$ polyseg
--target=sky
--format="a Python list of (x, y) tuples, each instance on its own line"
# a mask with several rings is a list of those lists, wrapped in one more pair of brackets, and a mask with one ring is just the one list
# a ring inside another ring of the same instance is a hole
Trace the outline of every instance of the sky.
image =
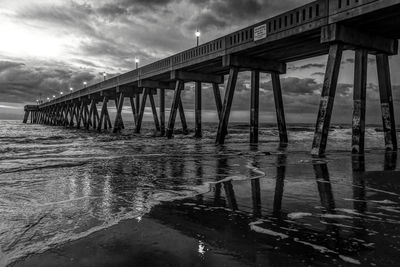
[[(0, 119), (22, 119), (23, 105), (34, 104), (37, 98), (44, 99), (68, 91), (70, 87), (80, 89), (85, 80), (89, 85), (103, 80), (102, 73), (107, 72), (107, 78), (133, 69), (135, 65), (134, 61), (136, 57), (140, 59), (141, 66), (174, 54), (194, 46), (196, 42), (194, 34), (197, 28), (201, 31), (201, 43), (211, 40), (309, 2), (309, 0), (136, 0), (31, 0), (27, 1), (1, 0), (0, 16)], [(284, 105), (288, 122), (299, 122), (312, 123), (316, 120), (323, 77), (326, 65), (326, 56), (288, 63), (287, 74), (281, 76)], [(354, 52), (346, 50), (342, 62), (332, 121), (336, 123), (351, 123), (354, 62)], [(233, 104), (232, 121), (249, 121), (250, 87), (250, 74), (245, 72), (239, 75)], [(375, 59), (370, 55), (368, 74), (367, 107), (367, 123), (380, 124), (380, 110)], [(260, 97), (260, 122), (276, 122), (270, 78), (268, 74), (262, 74)], [(395, 109), (397, 114), (400, 107), (400, 76), (395, 74), (400, 72), (400, 59), (398, 55), (390, 58)], [(203, 95), (203, 120), (217, 121), (217, 117), (211, 88), (204, 86)], [(183, 94), (183, 102), (188, 114), (188, 119), (192, 119), (194, 104), (193, 85), (189, 83)], [(151, 119), (150, 109), (146, 109), (145, 119)], [(171, 101), (171, 91), (167, 97), (167, 108)], [(125, 107), (123, 112), (128, 113), (129, 109)]]

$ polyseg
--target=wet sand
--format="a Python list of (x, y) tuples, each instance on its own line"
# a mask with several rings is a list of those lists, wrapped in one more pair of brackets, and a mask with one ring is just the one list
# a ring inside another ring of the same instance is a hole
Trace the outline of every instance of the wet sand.
[(196, 196), (173, 201), (165, 201), (151, 208), (150, 212), (142, 217), (123, 221), (118, 224), (91, 234), (84, 238), (53, 247), (41, 254), (34, 254), (16, 262), (10, 266), (358, 266), (396, 266), (400, 260), (400, 179), (399, 160), (396, 154), (370, 150), (364, 157), (352, 156), (347, 152), (330, 153), (326, 159), (313, 159), (304, 153), (287, 153), (283, 150), (274, 154), (251, 149), (243, 154), (249, 161), (241, 162), (237, 155), (226, 153), (210, 160), (216, 164), (204, 164), (204, 159), (195, 160), (192, 165), (177, 160), (169, 169), (174, 177), (189, 176), (200, 184), (205, 175), (214, 176), (216, 181), (207, 181), (208, 190)]
[(139, 222), (132, 220), (124, 221), (106, 230), (102, 230), (87, 237), (50, 250), (43, 254), (31, 256), (12, 266), (240, 266), (247, 265), (245, 261), (241, 261), (223, 251), (218, 252), (218, 250), (212, 252), (202, 251), (202, 246), (196, 238), (186, 235), (151, 218), (144, 218)]

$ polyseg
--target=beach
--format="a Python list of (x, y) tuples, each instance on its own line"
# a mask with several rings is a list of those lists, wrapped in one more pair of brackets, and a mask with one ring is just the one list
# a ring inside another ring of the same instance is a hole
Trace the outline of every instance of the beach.
[(352, 156), (350, 152), (351, 128), (345, 125), (334, 125), (331, 129), (326, 158), (313, 158), (310, 154), (313, 131), (313, 125), (290, 125), (288, 147), (279, 146), (277, 128), (273, 125), (261, 125), (260, 145), (248, 145), (249, 130), (246, 124), (235, 124), (230, 128), (226, 146), (214, 146), (215, 124), (206, 124), (202, 139), (194, 139), (192, 135), (184, 136), (177, 132), (172, 140), (154, 136), (153, 124), (147, 123), (143, 135), (134, 135), (129, 126), (119, 135), (36, 125), (24, 125), (15, 121), (1, 121), (3, 131), (0, 146), (2, 153), (0, 180), (0, 206), (3, 215), (0, 221), (0, 263), (5, 266), (259, 266), (395, 266), (400, 259), (400, 208), (399, 159), (396, 154), (382, 150), (383, 136), (377, 126), (367, 126), (365, 156)]

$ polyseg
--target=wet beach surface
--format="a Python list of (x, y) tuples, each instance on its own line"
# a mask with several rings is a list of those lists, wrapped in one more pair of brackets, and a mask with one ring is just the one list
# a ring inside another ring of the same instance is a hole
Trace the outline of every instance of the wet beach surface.
[[(367, 152), (364, 157), (349, 154), (351, 130), (345, 127), (338, 127), (331, 131), (327, 158), (314, 159), (308, 154), (313, 133), (312, 126), (293, 126), (289, 131), (290, 144), (286, 149), (278, 146), (276, 128), (265, 126), (261, 131), (261, 145), (253, 146), (248, 145), (248, 129), (239, 125), (230, 129), (227, 145), (220, 147), (214, 145), (215, 125), (207, 125), (202, 141), (178, 135), (171, 140), (152, 136), (151, 123), (143, 136), (134, 136), (127, 131), (121, 135), (101, 134), (90, 132), (7, 122), (8, 133), (13, 132), (12, 136), (1, 135), (0, 188), (0, 208), (3, 214), (0, 220), (0, 265), (23, 266), (266, 266), (394, 266), (400, 261), (400, 160), (395, 153), (384, 153), (381, 133), (372, 127), (367, 130)], [(20, 127), (28, 127), (31, 134), (26, 136)]]

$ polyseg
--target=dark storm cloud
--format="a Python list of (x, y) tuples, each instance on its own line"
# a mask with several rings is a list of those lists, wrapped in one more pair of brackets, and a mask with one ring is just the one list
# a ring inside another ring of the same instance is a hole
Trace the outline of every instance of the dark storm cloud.
[[(290, 95), (299, 95), (312, 94), (317, 90), (321, 89), (321, 84), (317, 83), (314, 79), (310, 78), (309, 78), (308, 78), (286, 77), (288, 78), (281, 78), (281, 85), (283, 94)], [(263, 88), (266, 90), (272, 90), (272, 83), (273, 82), (269, 81), (268, 82), (261, 84), (261, 88)]]
[[(399, 111), (400, 107), (400, 85), (397, 85), (393, 86), (393, 101), (398, 104), (396, 106), (397, 111)], [(400, 113), (396, 113), (398, 114)]]
[(211, 13), (205, 13), (198, 17), (196, 21), (196, 27), (198, 27), (203, 30), (206, 30), (210, 28), (210, 27), (217, 28), (223, 28), (227, 26), (228, 24), (228, 22), (218, 17)]
[(112, 20), (118, 17), (128, 14), (128, 10), (124, 7), (120, 5), (112, 3), (106, 3), (106, 4), (97, 9), (97, 10), (99, 13), (99, 14), (104, 16), (107, 18)]
[(315, 68), (323, 68), (327, 65), (320, 63), (311, 63), (307, 64), (298, 66), (289, 66), (288, 69), (291, 70), (301, 70)]
[(22, 63), (9, 61), (0, 61), (0, 73), (8, 69), (16, 68), (17, 67), (23, 66), (26, 64)]
[(225, 17), (231, 18), (235, 17), (236, 18), (246, 18), (249, 14), (252, 15), (260, 13), (265, 6), (270, 6), (269, 4), (262, 1), (254, 0), (240, 1), (236, 0), (230, 1), (214, 1), (213, 7), (216, 13), (225, 15)]
[(113, 20), (122, 16), (131, 15), (141, 15), (137, 13), (149, 11), (156, 12), (154, 11), (160, 12), (160, 10), (166, 10), (169, 3), (174, 2), (174, 0), (121, 0), (119, 1), (115, 1), (111, 3), (107, 3), (103, 5), (96, 9), (96, 11), (100, 15), (104, 16), (109, 19)]
[[(294, 77), (281, 78), (282, 92), (286, 108), (292, 112), (300, 112), (305, 111), (310, 112), (314, 110), (319, 104), (321, 84), (312, 79), (308, 78), (303, 79)], [(250, 103), (250, 91), (248, 87), (250, 80), (249, 81), (250, 76), (246, 73), (241, 73), (238, 78), (233, 102), (232, 106), (232, 110), (248, 110)], [(260, 110), (270, 112), (274, 111), (274, 100), (272, 90), (272, 84), (270, 80), (262, 82), (260, 86)], [(205, 84), (202, 91), (203, 103), (203, 109), (216, 110), (215, 102), (212, 88)], [(194, 105), (194, 84), (187, 84), (186, 89), (182, 93), (182, 97), (185, 107), (193, 109)], [(340, 92), (346, 92), (351, 85), (345, 85), (339, 84), (338, 86)], [(338, 94), (339, 103), (342, 98), (349, 98), (343, 94)], [(221, 85), (221, 93), (223, 97), (223, 88)]]
[(65, 92), (67, 91), (69, 87), (80, 88), (82, 85), (83, 81), (91, 82), (95, 79), (94, 75), (88, 72), (80, 70), (67, 70), (49, 66), (37, 68), (32, 68), (18, 62), (8, 62), (10, 67), (1, 69), (0, 72), (0, 98), (4, 102), (19, 103), (35, 101), (40, 95), (44, 98), (58, 94), (61, 90)]
[(94, 14), (92, 7), (88, 4), (80, 4), (70, 0), (68, 5), (35, 5), (28, 8), (21, 9), (18, 13), (18, 17), (23, 21), (37, 21), (50, 24), (53, 27), (57, 27), (62, 32), (70, 31), (72, 28), (73, 32), (71, 33), (81, 32), (92, 35), (96, 34), (96, 29), (91, 23), (90, 16)]
[(197, 26), (204, 30), (205, 29), (217, 28), (218, 29), (240, 25), (240, 27), (249, 23), (265, 19), (268, 16), (272, 16), (280, 12), (286, 11), (289, 5), (295, 7), (308, 2), (307, 0), (295, 1), (293, 0), (289, 1), (273, 0), (269, 1), (253, 0), (242, 1), (240, 0), (200, 0), (202, 1), (190, 0), (193, 4), (198, 6), (201, 11), (192, 21), (189, 25), (193, 28)]
[(316, 72), (311, 74), (313, 76), (325, 76), (325, 73), (323, 72)]
[(143, 7), (147, 9), (162, 8), (164, 8), (169, 4), (173, 2), (180, 2), (177, 0), (120, 0), (118, 1), (117, 1), (120, 5), (126, 8), (134, 8)]
[[(348, 58), (343, 62), (341, 63), (347, 64), (345, 63), (354, 64), (355, 60), (354, 58)], [(376, 59), (374, 58), (369, 57), (368, 60), (368, 64), (374, 64), (376, 63)]]

